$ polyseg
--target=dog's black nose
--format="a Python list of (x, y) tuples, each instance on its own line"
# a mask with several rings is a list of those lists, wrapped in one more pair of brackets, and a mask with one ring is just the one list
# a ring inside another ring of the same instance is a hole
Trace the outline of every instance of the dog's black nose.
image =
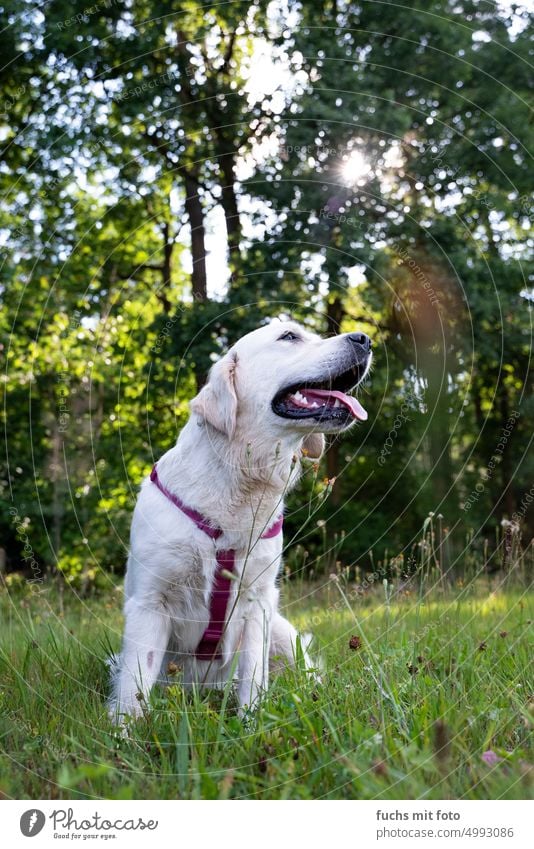
[(364, 348), (367, 353), (371, 350), (372, 344), (370, 337), (363, 333), (348, 333), (348, 338), (354, 345), (358, 345)]

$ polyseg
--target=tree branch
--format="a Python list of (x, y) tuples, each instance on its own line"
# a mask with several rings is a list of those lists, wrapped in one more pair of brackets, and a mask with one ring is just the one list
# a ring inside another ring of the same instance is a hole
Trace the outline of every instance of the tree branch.
[(232, 58), (235, 42), (237, 34), (237, 27), (231, 32), (229, 40), (226, 49), (222, 65), (218, 71), (218, 73), (222, 74), (226, 74), (228, 71), (230, 62)]

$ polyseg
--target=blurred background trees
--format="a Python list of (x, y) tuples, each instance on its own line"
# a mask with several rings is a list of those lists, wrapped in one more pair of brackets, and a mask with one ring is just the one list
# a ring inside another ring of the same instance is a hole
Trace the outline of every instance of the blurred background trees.
[[(188, 403), (216, 355), (245, 332), (274, 315), (291, 315), (324, 334), (360, 327), (375, 339), (375, 366), (363, 398), (370, 422), (331, 444), (318, 477), (302, 484), (312, 499), (323, 476), (337, 479), (330, 497), (303, 534), (304, 559), (290, 558), (289, 567), (319, 571), (334, 554), (343, 564), (367, 566), (388, 554), (410, 553), (427, 513), (443, 516), (449, 566), (460, 570), (465, 543), (482, 550), (504, 518), (521, 520), (526, 540), (534, 533), (534, 510), (525, 501), (534, 477), (531, 446), (533, 410), (530, 154), (533, 123), (528, 106), (531, 29), (527, 12), (520, 4), (463, 2), (410, 3), (268, 2), (217, 4), (99, 0), (94, 3), (53, 0), (40, 11), (24, 0), (3, 3), (0, 136), (1, 347), (4, 379), (1, 538), (8, 570), (27, 569), (27, 543), (43, 571), (58, 569), (83, 586), (124, 567), (129, 520), (137, 488), (155, 458), (174, 441), (188, 414)], [(288, 526), (291, 537), (306, 514), (301, 492), (289, 505)]]

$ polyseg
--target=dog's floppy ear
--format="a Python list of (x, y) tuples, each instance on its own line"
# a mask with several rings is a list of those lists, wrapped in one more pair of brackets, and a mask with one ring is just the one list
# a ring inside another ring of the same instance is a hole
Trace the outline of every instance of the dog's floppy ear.
[(237, 363), (237, 357), (234, 353), (225, 356), (212, 367), (210, 371), (208, 381), (198, 394), (190, 403), (191, 411), (199, 415), (212, 426), (230, 438), (234, 435), (236, 423), (237, 407), (237, 397), (235, 389), (235, 371)]
[(325, 446), (325, 438), (323, 433), (314, 432), (303, 438), (301, 449), (304, 455), (314, 460), (318, 460), (322, 456)]

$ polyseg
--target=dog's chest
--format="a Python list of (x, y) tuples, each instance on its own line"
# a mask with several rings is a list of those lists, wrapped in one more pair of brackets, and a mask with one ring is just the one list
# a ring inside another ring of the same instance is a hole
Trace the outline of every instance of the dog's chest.
[[(194, 653), (205, 633), (206, 628), (218, 620), (224, 621), (222, 648), (224, 656), (231, 655), (239, 642), (245, 622), (261, 610), (261, 616), (270, 619), (275, 605), (276, 593), (276, 581), (281, 559), (281, 538), (277, 540), (258, 540), (257, 544), (249, 547), (233, 550), (233, 556), (228, 557), (228, 549), (221, 549), (220, 545), (202, 546), (191, 568), (185, 573), (180, 569), (167, 584), (164, 596), (164, 605), (173, 623), (173, 634), (181, 650), (187, 653)], [(224, 602), (220, 601), (221, 583), (220, 572), (222, 564), (227, 588), (224, 595)], [(218, 594), (219, 602), (214, 603), (214, 597)], [(220, 556), (221, 551), (225, 552), (224, 560)]]
[(280, 534), (276, 539), (259, 539), (246, 545), (237, 547), (218, 545), (218, 548), (233, 551), (233, 574), (243, 590), (248, 589), (261, 588), (275, 583), (281, 565), (282, 539)]
[[(176, 567), (167, 574), (163, 590), (164, 602), (176, 615), (183, 616), (187, 608), (191, 611), (209, 607), (212, 593), (217, 581), (217, 573), (223, 569), (224, 576), (228, 576), (230, 603), (248, 604), (259, 599), (271, 588), (275, 586), (281, 564), (282, 542), (281, 535), (275, 539), (260, 539), (246, 546), (242, 544), (235, 548), (225, 547), (225, 541), (232, 542), (231, 535), (225, 536), (217, 540), (217, 545), (212, 541), (199, 547), (187, 566), (181, 557), (177, 559)], [(220, 557), (221, 552), (225, 552), (224, 559)]]

